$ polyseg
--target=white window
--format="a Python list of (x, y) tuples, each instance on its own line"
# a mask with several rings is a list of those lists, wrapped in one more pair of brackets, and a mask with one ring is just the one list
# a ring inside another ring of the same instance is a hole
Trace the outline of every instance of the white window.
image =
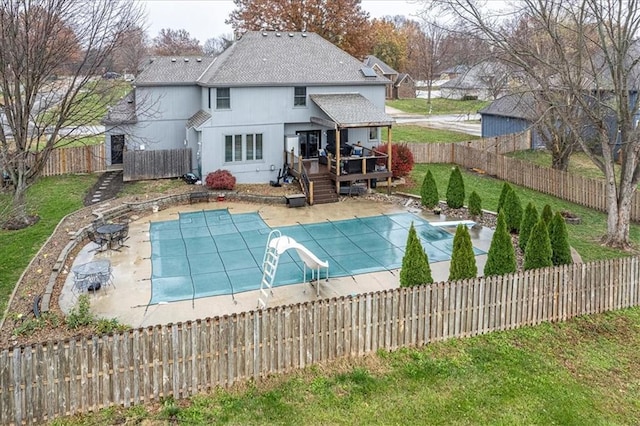
[(225, 135), (225, 162), (233, 162), (254, 161), (263, 159), (263, 134), (248, 134), (246, 135)]
[(295, 87), (294, 90), (294, 106), (298, 107), (299, 106), (306, 106), (306, 87)]
[(216, 109), (230, 109), (230, 88), (216, 88)]
[(245, 142), (246, 148), (246, 161), (263, 160), (262, 138), (263, 134), (247, 134)]

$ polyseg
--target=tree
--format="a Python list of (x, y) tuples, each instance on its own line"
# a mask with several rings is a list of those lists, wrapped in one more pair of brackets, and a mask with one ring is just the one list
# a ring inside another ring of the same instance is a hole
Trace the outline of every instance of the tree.
[[(520, 71), (521, 78), (532, 92), (543, 97), (544, 104), (557, 116), (558, 124), (574, 137), (580, 147), (605, 176), (605, 195), (607, 210), (607, 231), (603, 238), (603, 244), (626, 249), (630, 247), (629, 229), (632, 198), (640, 179), (640, 130), (637, 125), (639, 76), (640, 69), (638, 36), (640, 32), (640, 8), (637, 0), (613, 0), (604, 2), (599, 0), (536, 1), (532, 0), (506, 2), (500, 9), (483, 7), (484, 3), (476, 0), (437, 0), (437, 4), (463, 26), (486, 39), (502, 57)], [(524, 22), (536, 37), (523, 40), (513, 35), (520, 22)], [(508, 15), (510, 20), (500, 19)]]
[(537, 224), (533, 228), (526, 246), (524, 261), (524, 269), (527, 270), (551, 266), (553, 265), (552, 258), (552, 251), (547, 224), (543, 220), (539, 220)]
[(572, 263), (571, 249), (568, 240), (568, 234), (564, 218), (558, 211), (554, 216), (549, 226), (549, 235), (552, 252), (552, 261), (553, 265), (558, 266)]
[[(100, 121), (108, 104), (114, 102), (112, 82), (96, 81), (95, 76), (102, 74), (104, 62), (120, 47), (126, 33), (139, 27), (142, 17), (140, 6), (133, 2), (102, 0), (87, 1), (73, 0), (3, 0), (0, 12), (0, 89), (3, 99), (3, 124), (0, 128), (0, 168), (7, 172), (13, 188), (12, 208), (5, 226), (16, 228), (27, 226), (35, 220), (28, 215), (25, 196), (28, 186), (38, 178), (53, 150), (80, 138), (78, 126)], [(61, 71), (65, 73), (64, 84), (51, 83), (51, 78)]]
[(383, 19), (373, 19), (371, 26), (371, 30), (373, 38), (372, 54), (398, 72), (404, 72), (406, 67), (407, 49), (407, 42), (406, 35), (397, 29), (395, 23), (388, 18)]
[(362, 9), (360, 0), (316, 0), (301, 2), (296, 2), (280, 0), (233, 0), (236, 7), (225, 22), (231, 25), (235, 33), (241, 33), (247, 31), (306, 31), (316, 33), (357, 58), (362, 59), (371, 52), (372, 40), (368, 13)]
[(452, 169), (449, 180), (446, 195), (446, 201), (448, 206), (455, 209), (463, 207), (465, 195), (464, 181), (460, 170), (457, 166)]
[(437, 188), (435, 180), (430, 170), (427, 170), (426, 174), (421, 187), (421, 201), (422, 205), (428, 208), (433, 208), (439, 204), (439, 197)]
[(142, 28), (138, 27), (122, 33), (122, 41), (120, 47), (115, 53), (115, 69), (122, 72), (126, 72), (136, 75), (141, 69), (145, 58), (148, 54), (148, 49), (149, 41), (146, 33)]
[(516, 192), (512, 189), (506, 194), (502, 211), (504, 210), (507, 227), (508, 230), (513, 233), (519, 233), (523, 215), (523, 211), (520, 200)]
[(501, 191), (498, 202), (497, 209), (498, 214), (501, 210), (504, 204), (505, 199), (508, 192), (513, 190), (509, 183), (505, 182), (504, 181)]
[(234, 39), (232, 34), (228, 34), (213, 38), (207, 39), (204, 45), (203, 53), (208, 56), (217, 56), (233, 44)]
[(483, 214), (481, 203), (481, 199), (479, 195), (473, 190), (469, 197), (468, 206), (469, 213), (472, 217), (474, 221), (476, 218), (482, 216)]
[(470, 235), (467, 227), (461, 224), (457, 227), (455, 236), (454, 237), (452, 255), (450, 267), (449, 281), (471, 278), (475, 278), (477, 275), (477, 267)]
[(176, 30), (170, 29), (161, 29), (157, 37), (154, 38), (152, 47), (154, 54), (162, 56), (183, 55), (181, 56), (202, 55), (203, 51), (198, 40), (190, 36), (189, 32), (183, 29)]
[(402, 263), (400, 274), (400, 287), (409, 287), (429, 283), (433, 283), (428, 257), (422, 246), (412, 223), (410, 227)]
[(519, 237), (519, 246), (524, 253), (527, 243), (533, 228), (539, 219), (537, 210), (533, 203), (529, 202), (525, 209), (524, 214), (520, 228)]
[(515, 252), (509, 232), (507, 231), (504, 213), (500, 212), (498, 215), (497, 224), (491, 243), (488, 254), (486, 263), (484, 269), (484, 276), (501, 275), (515, 272), (517, 267)]
[(541, 215), (541, 219), (549, 226), (553, 217), (553, 213), (550, 205), (549, 204), (545, 204), (542, 211)]

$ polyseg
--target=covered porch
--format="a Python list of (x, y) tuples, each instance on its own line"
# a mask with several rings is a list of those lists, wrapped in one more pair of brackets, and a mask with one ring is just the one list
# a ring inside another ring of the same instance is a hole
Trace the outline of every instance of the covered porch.
[[(391, 128), (394, 122), (393, 118), (384, 113), (365, 97), (354, 92), (346, 94), (311, 94), (310, 98), (326, 116), (324, 117), (312, 116), (309, 121), (327, 130), (332, 130), (335, 135), (335, 142), (326, 146), (317, 158), (302, 159), (296, 157), (293, 151), (287, 153), (286, 161), (292, 168), (293, 174), (301, 181), (306, 193), (309, 204), (314, 204), (314, 181), (323, 177), (331, 181), (336, 194), (346, 194), (357, 193), (360, 188), (368, 189), (376, 186), (379, 181), (386, 180), (390, 189), (392, 176), (391, 167)], [(350, 144), (341, 140), (341, 131), (356, 128), (380, 128), (387, 127), (387, 153), (380, 152), (373, 146), (368, 147), (360, 144)]]

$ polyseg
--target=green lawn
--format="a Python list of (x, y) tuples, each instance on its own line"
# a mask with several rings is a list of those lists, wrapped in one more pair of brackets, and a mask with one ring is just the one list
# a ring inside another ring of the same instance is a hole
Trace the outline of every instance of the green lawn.
[[(511, 185), (516, 189), (524, 210), (528, 202), (533, 202), (540, 214), (545, 204), (549, 204), (554, 212), (566, 210), (574, 213), (581, 217), (582, 221), (581, 225), (569, 225), (568, 228), (570, 244), (577, 250), (585, 262), (602, 259), (619, 257), (623, 254), (619, 251), (600, 246), (599, 239), (606, 233), (606, 215), (576, 204), (570, 203), (545, 194), (540, 193), (524, 188)], [(462, 170), (465, 184), (465, 192), (467, 199), (470, 193), (475, 190), (481, 198), (483, 208), (492, 211), (496, 210), (499, 196), (504, 182), (488, 176)], [(446, 190), (452, 166), (443, 164), (416, 164), (412, 172), (411, 177), (412, 184), (395, 189), (419, 195), (420, 187), (428, 168), (430, 169), (436, 182), (441, 200), (446, 199)], [(638, 241), (640, 237), (640, 226), (632, 223), (630, 235), (632, 241)]]
[(106, 409), (94, 414), (53, 421), (57, 425), (148, 424), (181, 424), (198, 425), (221, 424), (269, 424), (288, 425), (311, 424), (362, 425), (460, 424), (487, 425), (617, 425), (634, 424), (640, 416), (640, 354), (637, 349), (640, 344), (640, 308), (578, 318), (565, 323), (546, 324), (465, 339), (434, 343), (422, 348), (402, 349), (392, 353), (380, 351), (368, 357), (311, 367), (285, 375), (272, 377), (261, 383), (250, 382), (233, 390), (217, 390), (180, 401), (166, 399), (152, 411), (144, 407)]
[[(428, 143), (451, 142), (462, 142), (477, 139), (480, 137), (470, 135), (463, 133), (446, 130), (435, 129), (414, 125), (397, 125), (392, 128), (392, 141), (399, 143), (405, 142)], [(383, 128), (381, 134), (382, 141), (386, 141), (388, 132), (387, 128)]]
[[(572, 153), (569, 164), (569, 173), (570, 173), (590, 178), (604, 178), (604, 175), (588, 157), (587, 155), (582, 152), (577, 152), (573, 154)], [(506, 154), (506, 156), (522, 160), (545, 167), (551, 167), (551, 156), (549, 152), (545, 150), (527, 150), (523, 151), (518, 151)]]
[[(4, 312), (9, 297), (18, 279), (30, 261), (53, 231), (61, 219), (66, 215), (82, 207), (83, 198), (89, 189), (95, 182), (97, 178), (93, 175), (67, 175), (63, 176), (42, 178), (28, 190), (28, 206), (30, 211), (36, 213), (40, 216), (40, 222), (26, 229), (15, 231), (0, 230), (0, 244), (2, 255), (0, 259), (0, 313)], [(11, 201), (11, 195), (7, 193), (0, 193), (0, 212), (6, 213)], [(49, 274), (43, 274), (43, 289), (49, 278)]]
[[(454, 100), (439, 98), (435, 98), (431, 100), (431, 115), (459, 114), (474, 114), (491, 102), (485, 101), (468, 101)], [(410, 99), (390, 100), (386, 101), (386, 105), (408, 113), (412, 113), (425, 115), (429, 114), (429, 107), (426, 99), (418, 98)]]

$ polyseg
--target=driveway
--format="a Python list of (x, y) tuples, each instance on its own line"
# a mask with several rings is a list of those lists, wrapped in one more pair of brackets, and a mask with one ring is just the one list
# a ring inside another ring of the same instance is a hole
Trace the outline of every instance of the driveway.
[(430, 128), (454, 131), (476, 136), (481, 136), (480, 114), (460, 114), (438, 115), (424, 115), (407, 113), (391, 107), (385, 106), (385, 112), (394, 118), (397, 124), (411, 124)]

